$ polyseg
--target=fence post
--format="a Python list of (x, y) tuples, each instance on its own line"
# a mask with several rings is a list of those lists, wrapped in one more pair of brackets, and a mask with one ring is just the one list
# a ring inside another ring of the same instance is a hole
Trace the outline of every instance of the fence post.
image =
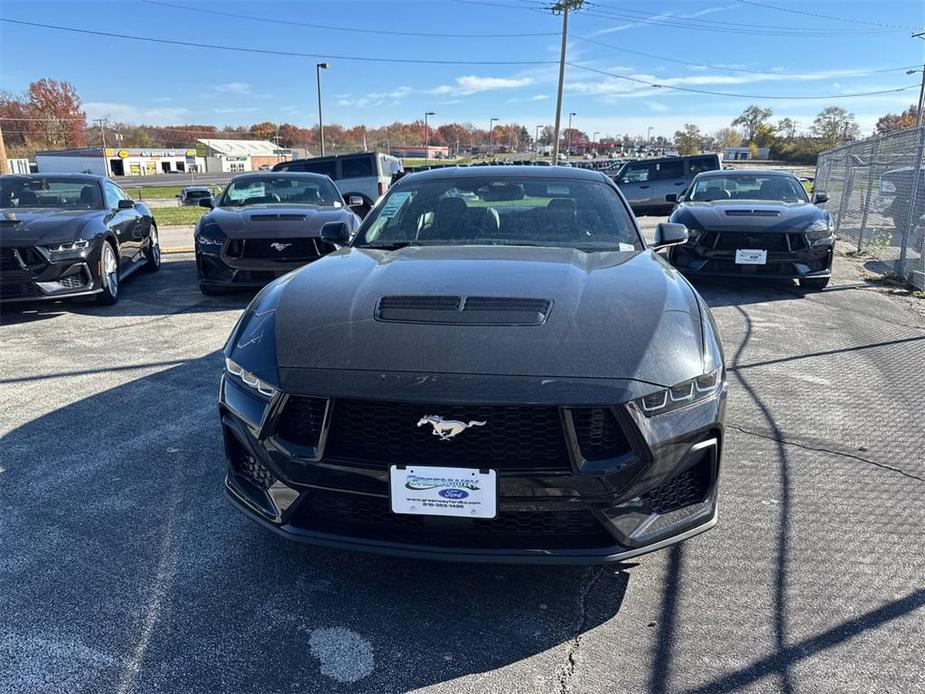
[(869, 173), (867, 183), (867, 187), (863, 209), (862, 219), (858, 236), (857, 249), (859, 253), (862, 251), (863, 241), (870, 206), (873, 184), (874, 174), (879, 154), (879, 148), (880, 140), (878, 137), (874, 142), (870, 159), (868, 163)]
[[(925, 151), (925, 126), (920, 126), (918, 130), (918, 151), (912, 173), (912, 183), (910, 195), (909, 208), (904, 226), (900, 255), (895, 267), (896, 274), (904, 278), (906, 277), (906, 263), (908, 246), (917, 222), (916, 209), (917, 198), (922, 177), (923, 155)], [(920, 192), (925, 196), (925, 191)]]
[(849, 149), (847, 147), (844, 151), (844, 157), (845, 167), (844, 180), (842, 188), (842, 196), (840, 201), (836, 223), (836, 227), (840, 232), (843, 217), (849, 203), (851, 192), (851, 179), (853, 171), (851, 165), (851, 161)]

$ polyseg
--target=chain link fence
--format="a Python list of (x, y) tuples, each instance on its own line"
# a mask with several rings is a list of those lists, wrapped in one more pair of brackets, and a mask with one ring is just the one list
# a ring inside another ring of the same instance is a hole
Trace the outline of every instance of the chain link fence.
[(870, 269), (881, 274), (893, 274), (908, 280), (919, 289), (925, 290), (925, 172), (925, 126), (904, 130), (851, 143), (822, 153), (818, 159), (814, 191), (829, 195), (827, 207), (833, 216), (839, 238), (854, 245), (856, 250), (871, 257)]

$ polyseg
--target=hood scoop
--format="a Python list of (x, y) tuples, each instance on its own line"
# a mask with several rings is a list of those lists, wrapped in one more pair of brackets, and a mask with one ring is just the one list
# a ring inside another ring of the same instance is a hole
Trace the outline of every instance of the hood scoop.
[(540, 325), (547, 319), (552, 302), (546, 299), (491, 297), (427, 296), (386, 296), (379, 299), (375, 319), (386, 322), (437, 324), (524, 326)]
[(304, 215), (294, 214), (271, 214), (263, 213), (261, 214), (253, 214), (249, 217), (252, 221), (259, 222), (288, 221), (305, 221), (306, 217)]
[(776, 210), (762, 209), (731, 209), (724, 212), (728, 216), (749, 216), (772, 217), (780, 216), (780, 211)]

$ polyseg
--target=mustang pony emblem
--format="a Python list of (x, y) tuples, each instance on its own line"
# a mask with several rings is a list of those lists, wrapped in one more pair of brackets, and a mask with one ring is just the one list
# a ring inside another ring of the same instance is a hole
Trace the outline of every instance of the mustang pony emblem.
[(442, 440), (448, 440), (456, 436), (469, 428), (477, 426), (483, 426), (488, 422), (482, 421), (469, 421), (468, 423), (457, 420), (446, 420), (439, 416), (433, 415), (427, 415), (418, 421), (417, 426), (420, 427), (426, 424), (430, 424), (433, 428), (433, 435), (437, 436)]
[(270, 247), (276, 250), (277, 252), (281, 252), (292, 245), (291, 243), (285, 243), (275, 242), (270, 244)]

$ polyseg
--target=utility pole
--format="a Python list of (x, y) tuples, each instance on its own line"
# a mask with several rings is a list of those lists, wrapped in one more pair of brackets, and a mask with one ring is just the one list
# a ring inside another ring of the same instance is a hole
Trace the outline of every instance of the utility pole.
[(320, 155), (325, 157), (325, 145), (322, 114), (322, 98), (320, 76), (320, 70), (329, 68), (329, 63), (318, 63), (316, 66), (316, 77), (317, 91), (318, 113), (320, 148)]
[(493, 143), (493, 123), (499, 121), (499, 118), (490, 118), (489, 131), (489, 139), (488, 154), (491, 158), (492, 155)]
[[(925, 64), (923, 64), (922, 70), (910, 70), (905, 74), (910, 74), (921, 71), (922, 75), (922, 78), (918, 103), (917, 110), (916, 127), (921, 127), (923, 122), (923, 107), (925, 107)], [(925, 40), (925, 32), (912, 33), (912, 38), (919, 38)]]
[(6, 150), (5, 143), (2, 132), (2, 127), (0, 127), (0, 174), (5, 175), (10, 173), (8, 166)]
[(553, 165), (558, 163), (561, 114), (567, 45), (568, 21), (569, 11), (581, 9), (584, 0), (558, 0), (550, 8), (553, 13), (561, 13), (563, 17), (560, 58), (554, 131), (553, 158)]
[(104, 118), (99, 118), (95, 120), (99, 123), (101, 138), (101, 151), (102, 155), (104, 176), (110, 177), (110, 173), (106, 153), (106, 148), (104, 124), (108, 120)]
[(538, 152), (539, 148), (539, 139), (540, 135), (539, 133), (541, 126), (537, 124), (536, 131), (534, 147), (535, 150), (534, 155), (534, 160), (537, 161), (539, 154)]
[(429, 111), (425, 112), (424, 119), (424, 160), (425, 168), (428, 164), (428, 153), (429, 155), (428, 146), (428, 117), (436, 114)]

